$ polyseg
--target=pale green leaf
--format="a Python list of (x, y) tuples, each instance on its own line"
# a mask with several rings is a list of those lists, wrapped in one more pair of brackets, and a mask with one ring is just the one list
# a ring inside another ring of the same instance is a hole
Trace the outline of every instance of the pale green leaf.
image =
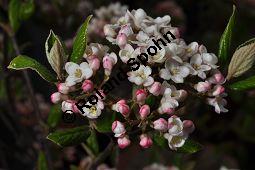
[(82, 126), (78, 127), (70, 129), (59, 131), (54, 132), (49, 134), (47, 137), (47, 139), (48, 139), (60, 146), (64, 147), (66, 146), (77, 145), (83, 142), (85, 142), (90, 135), (90, 131), (88, 126)]
[(31, 58), (27, 56), (21, 55), (18, 56), (12, 60), (8, 67), (10, 69), (20, 70), (24, 69), (28, 69), (28, 68), (33, 70), (37, 72), (41, 77), (49, 82), (55, 82), (57, 81), (54, 75), (45, 67), (38, 62), (34, 59)]
[(255, 58), (255, 44), (254, 39), (252, 39), (239, 46), (233, 55), (233, 56), (229, 65), (228, 69), (228, 73), (227, 78), (228, 80), (234, 77), (237, 77), (243, 74), (251, 68), (254, 62)]
[(228, 23), (223, 34), (222, 35), (219, 46), (218, 56), (220, 61), (225, 62), (228, 58), (232, 40), (234, 25), (235, 27), (236, 13), (236, 8), (234, 4), (233, 6), (233, 11)]
[(81, 58), (82, 58), (86, 48), (87, 42), (87, 34), (88, 26), (89, 22), (92, 17), (92, 15), (91, 15), (87, 17), (85, 21), (80, 28), (75, 38), (73, 46), (73, 50), (71, 56), (70, 61), (73, 62), (77, 63), (80, 62)]

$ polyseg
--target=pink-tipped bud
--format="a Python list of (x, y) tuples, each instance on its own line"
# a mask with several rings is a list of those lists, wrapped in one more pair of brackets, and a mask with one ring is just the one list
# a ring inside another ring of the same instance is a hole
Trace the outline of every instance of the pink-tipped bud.
[(130, 109), (128, 105), (127, 105), (125, 100), (121, 100), (119, 101), (115, 104), (112, 106), (112, 109), (116, 111), (121, 113), (124, 117), (128, 117), (130, 112)]
[(70, 90), (70, 87), (66, 86), (66, 84), (64, 83), (60, 83), (57, 85), (58, 91), (59, 92), (63, 94), (68, 94)]
[(120, 47), (124, 47), (127, 43), (127, 39), (128, 39), (127, 35), (123, 33), (119, 33), (121, 34), (118, 34), (116, 41), (118, 46)]
[(164, 113), (169, 114), (173, 114), (175, 110), (174, 108), (171, 108), (167, 107), (169, 108), (164, 108), (163, 111), (162, 115)]
[(144, 105), (140, 108), (139, 112), (141, 119), (145, 119), (150, 113), (150, 107), (148, 105)]
[(153, 122), (153, 128), (156, 130), (163, 131), (161, 132), (167, 131), (168, 127), (168, 123), (165, 119), (161, 118), (158, 119)]
[(113, 59), (108, 55), (107, 55), (103, 57), (103, 68), (110, 70), (112, 70), (114, 63)]
[(66, 95), (64, 95), (58, 92), (56, 92), (52, 94), (51, 97), (51, 102), (55, 104), (60, 102), (61, 101), (69, 99), (68, 98), (68, 96)]
[(142, 134), (140, 137), (140, 143), (139, 143), (141, 147), (145, 148), (149, 148), (153, 143), (152, 139), (147, 135), (146, 134)]
[(214, 84), (222, 84), (226, 81), (225, 80), (224, 76), (220, 73), (217, 73), (213, 75), (214, 80)]
[(195, 126), (193, 122), (189, 120), (184, 120), (183, 123), (183, 128), (184, 132), (190, 134), (191, 133), (195, 130)]
[(117, 121), (114, 121), (112, 124), (112, 129), (113, 133), (115, 133), (114, 137), (115, 136), (116, 137), (120, 137), (124, 135), (126, 131), (124, 126), (121, 122)]
[(90, 80), (85, 80), (82, 85), (82, 88), (84, 92), (89, 92), (93, 90), (94, 86), (92, 81)]
[(144, 103), (147, 96), (147, 92), (143, 89), (138, 89), (136, 92), (136, 100), (139, 104), (143, 104)]
[(128, 136), (126, 135), (123, 137), (118, 138), (117, 142), (119, 147), (119, 148), (123, 149), (130, 145), (131, 141), (130, 141)]
[(154, 82), (148, 89), (150, 93), (151, 93), (156, 96), (158, 96), (160, 94), (161, 90), (161, 83), (159, 82)]
[(225, 92), (225, 88), (224, 87), (220, 85), (216, 85), (213, 89), (212, 95), (215, 96), (217, 96)]
[(97, 57), (93, 57), (93, 58), (88, 60), (88, 62), (90, 67), (93, 71), (97, 71), (100, 67), (100, 61)]
[(211, 83), (210, 83), (207, 81), (203, 82), (199, 82), (196, 86), (195, 84), (195, 89), (199, 92), (206, 92), (210, 90), (211, 88)]
[(67, 100), (62, 102), (62, 107), (61, 107), (63, 112), (66, 112), (68, 110), (69, 111), (73, 111), (73, 106), (75, 103), (74, 102), (70, 100)]

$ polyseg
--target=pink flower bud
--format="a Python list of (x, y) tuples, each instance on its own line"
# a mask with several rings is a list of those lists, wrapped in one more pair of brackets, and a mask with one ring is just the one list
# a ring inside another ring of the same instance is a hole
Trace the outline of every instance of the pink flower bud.
[(173, 108), (164, 108), (163, 111), (163, 113), (170, 114), (174, 113), (175, 109)]
[(62, 111), (65, 112), (68, 110), (71, 111), (73, 111), (73, 104), (75, 103), (70, 100), (66, 100), (68, 101), (63, 101), (62, 104)]
[(194, 123), (192, 121), (188, 120), (184, 120), (183, 123), (183, 128), (185, 129), (183, 129), (185, 133), (189, 133), (188, 134), (192, 133), (195, 129)]
[(213, 75), (214, 81), (213, 83), (216, 84), (222, 84), (226, 81), (225, 80), (224, 76), (220, 73), (217, 73)]
[(68, 94), (70, 89), (71, 88), (65, 85), (67, 84), (64, 83), (60, 83), (57, 85), (58, 91), (59, 92), (63, 94)]
[(130, 141), (128, 136), (126, 135), (123, 137), (118, 138), (117, 142), (119, 147), (122, 149), (123, 149), (130, 145), (131, 141)]
[(196, 86), (195, 84), (195, 89), (199, 92), (206, 92), (211, 89), (211, 83), (210, 83), (207, 81), (203, 82), (199, 82)]
[(51, 102), (55, 104), (63, 100), (67, 100), (68, 98), (68, 96), (66, 95), (64, 95), (58, 92), (56, 92), (52, 94), (51, 97)]
[(140, 137), (140, 143), (139, 143), (141, 147), (145, 148), (149, 148), (153, 143), (152, 139), (147, 135), (146, 134), (142, 134)]
[(112, 129), (113, 133), (115, 133), (114, 137), (115, 136), (116, 137), (120, 137), (124, 135), (126, 131), (124, 126), (121, 122), (117, 121), (114, 121), (112, 124)]
[(121, 113), (124, 117), (128, 117), (130, 112), (130, 109), (128, 105), (127, 105), (125, 100), (121, 100), (119, 101), (115, 104), (112, 106), (112, 109), (116, 111)]
[(225, 92), (225, 88), (224, 87), (220, 85), (216, 85), (213, 89), (212, 95), (215, 96), (217, 96)]
[(156, 130), (163, 131), (163, 132), (167, 130), (168, 126), (168, 122), (164, 119), (162, 118), (161, 118), (157, 119), (157, 120), (153, 122), (153, 128)]
[(160, 94), (161, 90), (161, 83), (159, 82), (154, 82), (148, 89), (150, 93), (151, 93), (156, 96), (158, 96)]
[(112, 68), (114, 64), (114, 62), (112, 58), (108, 55), (106, 55), (105, 57), (104, 55), (103, 62), (103, 68), (110, 70), (112, 70)]
[(150, 113), (150, 107), (147, 105), (143, 105), (140, 109), (139, 113), (141, 118), (141, 119), (145, 119)]
[(84, 92), (88, 92), (92, 91), (94, 86), (93, 87), (93, 82), (90, 80), (85, 80), (82, 85), (82, 88)]
[(118, 34), (116, 41), (118, 46), (120, 47), (124, 47), (127, 43), (127, 39), (128, 39), (127, 35), (123, 33), (119, 33), (121, 34)]
[(100, 60), (96, 57), (93, 58), (88, 60), (89, 65), (90, 67), (93, 71), (97, 71), (100, 67)]
[(138, 89), (136, 92), (136, 100), (139, 104), (143, 104), (144, 103), (147, 96), (147, 92), (143, 89)]

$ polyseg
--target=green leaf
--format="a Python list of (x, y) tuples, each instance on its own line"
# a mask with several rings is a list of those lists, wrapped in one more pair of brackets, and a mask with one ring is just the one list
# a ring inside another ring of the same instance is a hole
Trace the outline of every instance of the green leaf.
[(47, 163), (45, 154), (41, 151), (40, 152), (38, 158), (37, 165), (37, 169), (40, 170), (47, 170), (48, 168), (47, 167)]
[(34, 3), (34, 1), (32, 0), (28, 0), (27, 2), (23, 2), (20, 7), (19, 14), (20, 12), (20, 19), (23, 20), (27, 20), (33, 13), (35, 8)]
[(57, 81), (55, 77), (51, 72), (47, 70), (47, 68), (42, 65), (34, 59), (31, 58), (27, 56), (21, 55), (19, 55), (11, 61), (10, 65), (7, 67), (10, 69), (20, 70), (29, 68), (35, 71), (44, 79), (49, 82), (55, 82)]
[(184, 142), (186, 143), (181, 147), (177, 149), (178, 152), (185, 153), (195, 153), (201, 150), (202, 149), (202, 145), (198, 143), (188, 139)]
[(64, 147), (66, 146), (77, 145), (81, 143), (86, 141), (90, 134), (90, 131), (88, 126), (81, 126), (79, 127), (78, 127), (66, 130), (58, 131), (51, 133), (47, 136), (47, 140), (48, 139), (60, 146)]
[(50, 113), (49, 111), (49, 115), (47, 121), (48, 125), (53, 128), (57, 126), (57, 125), (60, 121), (62, 116), (62, 112), (61, 107), (60, 105), (53, 105), (51, 108)]
[(233, 30), (235, 25), (236, 15), (236, 8), (234, 4), (233, 6), (233, 11), (228, 23), (223, 34), (222, 35), (219, 46), (218, 56), (221, 62), (226, 62), (228, 57), (229, 57), (229, 52), (231, 45), (232, 38), (233, 34)]
[(96, 127), (95, 127), (98, 132), (103, 133), (108, 133), (112, 131), (111, 127), (113, 122), (114, 122), (116, 114), (112, 112), (107, 112), (105, 113), (104, 113), (97, 119), (96, 123)]
[(168, 146), (167, 141), (163, 136), (163, 135), (158, 134), (160, 133), (154, 133), (153, 138), (153, 142), (157, 145), (163, 148), (167, 148)]
[(63, 79), (63, 75), (62, 77), (63, 72), (64, 62), (65, 64), (67, 60), (67, 56), (65, 53), (65, 49), (64, 45), (58, 37), (58, 35), (57, 37), (51, 29), (50, 32), (50, 33), (46, 41), (45, 46), (46, 54), (48, 61), (50, 64), (53, 70), (57, 73), (58, 77), (60, 80)]
[(74, 165), (70, 165), (70, 170), (79, 170), (78, 167)]
[(19, 12), (17, 11), (20, 11), (20, 6), (21, 4), (19, 0), (11, 0), (8, 7), (8, 11), (9, 21), (12, 28), (14, 32), (16, 32), (20, 26)]
[(70, 61), (73, 62), (78, 63), (81, 59), (82, 58), (86, 48), (87, 42), (87, 31), (89, 22), (92, 17), (92, 15), (91, 15), (89, 16), (88, 16), (84, 23), (83, 23), (76, 36), (74, 41), (72, 54), (71, 55)]
[(87, 140), (87, 145), (92, 151), (96, 156), (99, 152), (99, 147), (96, 133), (93, 129), (91, 132), (91, 134)]
[(250, 89), (255, 88), (255, 76), (251, 77), (247, 79), (236, 82), (230, 85), (229, 88), (233, 90), (237, 90), (241, 91), (242, 90), (246, 90)]

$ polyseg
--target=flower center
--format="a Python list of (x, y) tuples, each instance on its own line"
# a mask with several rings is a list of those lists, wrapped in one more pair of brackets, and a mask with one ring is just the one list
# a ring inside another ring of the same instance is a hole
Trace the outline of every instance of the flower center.
[(75, 77), (80, 78), (81, 78), (82, 74), (82, 73), (81, 69), (76, 69), (75, 74), (74, 72)]
[(174, 68), (170, 70), (170, 73), (173, 75), (175, 75), (179, 73), (179, 69), (178, 68)]
[(90, 109), (90, 113), (93, 115), (96, 115), (97, 111), (97, 108), (94, 106), (93, 105)]

